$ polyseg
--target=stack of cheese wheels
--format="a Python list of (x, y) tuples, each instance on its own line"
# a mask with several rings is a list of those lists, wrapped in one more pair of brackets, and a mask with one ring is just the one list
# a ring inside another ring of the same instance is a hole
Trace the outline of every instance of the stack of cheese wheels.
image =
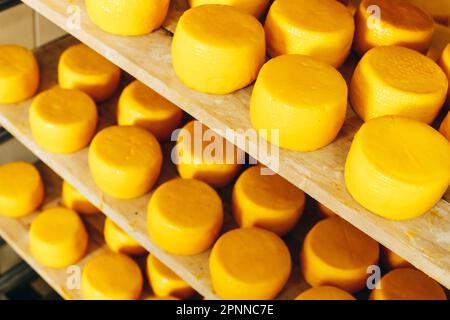
[(20, 102), (29, 98), (35, 94), (39, 85), (39, 68), (36, 60), (32, 52), (28, 49), (13, 45), (0, 45), (0, 104), (10, 104)]
[(111, 62), (83, 44), (77, 44), (65, 50), (61, 56), (58, 67), (58, 78), (60, 87), (68, 89), (77, 89), (86, 93), (96, 101), (103, 101), (111, 97), (119, 85), (121, 70)]
[(168, 12), (170, 0), (85, 0), (86, 8), (90, 19), (99, 27), (105, 31), (113, 34), (127, 36), (133, 36), (144, 35), (153, 31), (161, 26)]
[(400, 268), (406, 268), (413, 267), (410, 263), (392, 251), (387, 248), (383, 246), (381, 248), (381, 252), (380, 257), (383, 267), (384, 267), (389, 270)]
[(167, 182), (158, 187), (151, 197), (148, 207), (147, 221), (148, 225), (148, 231), (151, 238), (159, 247), (170, 253), (180, 255), (194, 255), (203, 252), (212, 246), (218, 235), (221, 229), (223, 221), (223, 208), (221, 199), (215, 190), (205, 183), (194, 179), (184, 179), (178, 178)]
[(81, 219), (75, 211), (66, 208), (60, 207), (44, 210), (31, 224), (29, 238), (30, 250), (36, 260), (45, 266), (49, 267), (58, 268), (66, 267), (75, 263), (84, 256), (88, 243), (88, 235)]
[(273, 299), (281, 290), (288, 280), (291, 270), (291, 259), (289, 251), (282, 239), (272, 232), (257, 228), (242, 228), (230, 231), (221, 236), (212, 249), (209, 264), (213, 287), (218, 296), (224, 299), (253, 300)]
[(438, 132), (424, 123), (397, 116), (387, 116), (370, 120), (363, 125), (355, 136), (350, 149), (345, 166), (345, 183), (349, 192), (357, 202), (372, 212), (388, 219), (399, 220), (411, 219), (421, 215), (433, 207), (441, 198), (450, 184), (450, 143)]
[(140, 269), (136, 262), (127, 256), (122, 254), (114, 253), (105, 253), (91, 258), (83, 270), (81, 286), (83, 298), (87, 300), (135, 300), (139, 298), (143, 287), (143, 277)]
[(179, 20), (172, 42), (172, 60), (174, 68), (181, 81), (194, 90), (214, 94), (227, 94), (247, 86), (255, 80), (259, 70), (265, 61), (265, 42), (264, 29), (257, 19), (250, 15), (241, 12), (234, 7), (219, 5), (204, 5), (187, 10)]
[(148, 255), (147, 260), (147, 274), (150, 285), (154, 294), (159, 297), (177, 297), (182, 299), (186, 299), (192, 296), (195, 292), (189, 285), (171, 270), (161, 262), (153, 255)]
[(179, 125), (183, 117), (183, 111), (175, 105), (139, 81), (135, 80), (125, 88), (121, 95), (118, 103), (117, 114), (118, 124), (122, 126), (138, 126), (146, 129), (153, 133), (159, 141), (165, 141), (171, 138), (172, 133)]
[(72, 89), (63, 89), (59, 87), (55, 87), (41, 93), (34, 99), (30, 108), (29, 115), (30, 129), (35, 140), (41, 147), (50, 152), (64, 154), (73, 153), (82, 149), (89, 144), (95, 132), (98, 120), (98, 116), (96, 106), (94, 102), (88, 95), (81, 91)]
[(442, 24), (450, 26), (450, 2), (447, 0), (407, 0), (410, 2), (426, 11), (431, 15), (432, 15), (436, 22), (442, 23)]
[(104, 228), (104, 237), (105, 241), (108, 246), (113, 252), (126, 254), (131, 255), (140, 255), (146, 253), (145, 249), (127, 233), (119, 227), (110, 219), (106, 217)]
[(376, 47), (367, 52), (359, 63), (354, 73), (350, 89), (350, 95), (352, 106), (359, 116), (365, 121), (386, 115), (400, 115), (428, 123), (432, 123), (445, 102), (448, 88), (448, 81), (444, 73), (433, 60), (409, 48), (392, 46), (388, 47)]
[(217, 4), (233, 6), (242, 11), (258, 18), (261, 16), (268, 5), (270, 0), (188, 0), (191, 7), (195, 7), (203, 5), (212, 4)]
[(205, 182), (214, 187), (223, 187), (231, 183), (241, 168), (240, 164), (245, 162), (245, 155), (232, 144), (227, 141), (221, 136), (202, 124), (198, 121), (191, 121), (185, 125), (179, 133), (176, 146), (173, 153), (172, 159), (176, 163), (178, 171), (181, 177), (187, 179), (197, 179)]
[(0, 216), (14, 217), (15, 218), (22, 217), (31, 213), (38, 207), (40, 206), (44, 198), (44, 186), (39, 172), (33, 165), (23, 162), (15, 162), (6, 164), (0, 166)]
[(305, 193), (280, 176), (274, 173), (272, 175), (264, 174), (261, 166), (255, 166), (246, 170), (238, 179), (233, 189), (232, 198), (232, 208), (233, 214), (236, 220), (241, 227), (258, 227), (266, 229), (276, 233), (281, 236), (290, 231), (297, 223), (305, 207)]
[(352, 44), (355, 29), (353, 17), (344, 5), (335, 0), (276, 0), (270, 8), (265, 24), (266, 36), (269, 54), (273, 57), (285, 54), (299, 54), (311, 56), (321, 61), (329, 64), (335, 67), (339, 67), (346, 59), (350, 51)]
[(392, 271), (383, 276), (380, 281), (379, 286), (371, 292), (370, 299), (373, 300), (447, 300), (446, 294), (441, 286), (422, 272), (416, 269), (404, 268), (400, 268)]
[(379, 252), (379, 247), (378, 243), (345, 221), (338, 217), (333, 217), (321, 221), (315, 225), (308, 233), (304, 241), (300, 257), (300, 264), (303, 275), (306, 281), (314, 287), (318, 286), (327, 285), (335, 286), (343, 290), (353, 293), (361, 290), (366, 286), (367, 272), (367, 267), (378, 264)]
[(99, 132), (93, 140), (89, 150), (89, 164), (92, 175), (96, 183), (101, 190), (112, 197), (124, 199), (136, 198), (143, 195), (149, 191), (156, 181), (160, 173), (163, 159), (160, 146), (155, 136), (143, 128), (124, 126), (111, 126)]
[(352, 295), (345, 291), (336, 287), (330, 286), (317, 286), (319, 287), (314, 287), (307, 290), (297, 296), (295, 300), (356, 300)]
[(442, 123), (441, 123), (440, 127), (440, 131), (450, 142), (450, 114), (449, 112)]
[[(449, 81), (450, 81), (450, 42), (444, 49), (441, 56), (439, 63), (441, 67), (446, 75)], [(448, 97), (450, 100), (450, 89), (448, 92)]]
[(406, 47), (426, 53), (431, 44), (434, 28), (433, 19), (425, 12), (410, 3), (406, 0), (363, 0), (359, 5), (356, 16), (356, 30), (354, 46), (356, 52), (361, 55), (374, 47), (383, 46), (392, 46), (397, 45)]
[(65, 206), (79, 213), (89, 215), (98, 214), (102, 212), (87, 200), (79, 191), (72, 186), (65, 180), (62, 187), (62, 195), (63, 201)]
[(309, 57), (301, 55), (284, 55), (273, 59), (264, 65), (260, 72), (253, 91), (250, 103), (250, 115), (253, 126), (262, 134), (266, 135), (268, 141), (283, 148), (299, 151), (311, 151), (324, 147), (333, 141), (343, 125), (347, 107), (348, 88), (344, 79), (338, 71), (326, 64)]

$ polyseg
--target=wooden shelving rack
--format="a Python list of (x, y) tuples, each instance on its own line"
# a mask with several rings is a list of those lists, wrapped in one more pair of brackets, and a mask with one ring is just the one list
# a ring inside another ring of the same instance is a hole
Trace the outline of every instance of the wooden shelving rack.
[[(253, 157), (272, 168), (311, 196), (331, 209), (358, 228), (401, 256), (448, 288), (450, 288), (450, 192), (428, 213), (417, 219), (404, 222), (388, 221), (367, 211), (354, 201), (346, 190), (343, 179), (344, 162), (354, 134), (361, 124), (360, 120), (350, 111), (343, 129), (336, 141), (327, 147), (318, 151), (306, 153), (279, 150), (279, 167), (275, 167), (258, 154), (256, 144), (241, 133), (251, 128), (248, 112), (248, 103), (252, 88), (250, 87), (229, 95), (221, 96), (208, 95), (192, 91), (180, 82), (171, 66), (171, 38), (178, 18), (186, 8), (185, 0), (173, 0), (171, 10), (163, 28), (145, 36), (137, 37), (121, 37), (108, 34), (100, 30), (88, 19), (83, 0), (23, 0), (23, 2), (104, 56), (211, 128), (219, 130), (230, 129), (234, 136), (227, 139), (239, 137), (237, 145)], [(145, 217), (146, 207), (150, 194), (135, 200), (118, 200), (107, 196), (98, 189), (91, 178), (87, 162), (87, 149), (71, 155), (56, 155), (45, 152), (32, 139), (28, 124), (28, 110), (31, 100), (15, 106), (0, 106), (0, 123), (62, 178), (68, 181), (134, 238), (188, 282), (202, 295), (209, 299), (217, 299), (211, 287), (208, 266), (209, 252), (193, 257), (180, 257), (167, 254), (156, 246), (147, 235)], [(73, 38), (66, 38), (37, 50), (37, 55), (42, 68), (42, 79), (41, 90), (56, 84), (56, 65), (58, 57), (62, 50), (73, 42)], [(293, 278), (279, 298), (291, 298), (308, 287), (294, 271)], [(100, 128), (114, 123), (114, 99), (99, 108), (101, 115)], [(174, 176), (176, 172), (171, 168), (164, 170), (160, 181)], [(74, 12), (80, 20), (80, 27), (73, 26)], [(302, 238), (294, 233), (293, 238)]]

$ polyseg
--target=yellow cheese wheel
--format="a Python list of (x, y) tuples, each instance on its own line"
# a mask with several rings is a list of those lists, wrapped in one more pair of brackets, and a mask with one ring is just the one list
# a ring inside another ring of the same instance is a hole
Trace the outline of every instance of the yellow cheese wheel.
[(125, 126), (112, 126), (103, 130), (96, 135), (91, 144), (89, 151), (89, 164), (92, 176), (100, 189), (107, 194), (116, 198), (127, 199), (136, 198), (143, 195), (149, 191), (156, 181), (160, 173), (163, 161), (161, 148), (156, 138), (149, 132), (141, 128)]
[(338, 217), (333, 217), (321, 221), (315, 225), (308, 233), (304, 241), (300, 257), (300, 264), (303, 275), (306, 281), (312, 286), (316, 286), (331, 285), (352, 293), (362, 290), (366, 285), (366, 280), (368, 276), (367, 267), (378, 264), (379, 252), (379, 246), (377, 242), (345, 221)]
[(405, 118), (393, 116), (387, 116), (371, 120), (364, 124), (355, 136), (349, 152), (345, 166), (345, 182), (348, 190), (355, 200), (368, 210), (385, 218), (396, 220), (412, 219), (421, 215), (433, 207), (441, 198), (450, 184), (450, 143), (434, 129), (423, 123)]
[(235, 146), (207, 127), (203, 125), (198, 121), (191, 121), (184, 126), (181, 131), (178, 138), (175, 152), (173, 152), (173, 156), (176, 163), (178, 171), (181, 177), (187, 179), (197, 179), (207, 183), (214, 187), (223, 187), (231, 183), (239, 172), (241, 167), (238, 155), (239, 152)]
[(147, 274), (149, 282), (154, 294), (159, 297), (177, 297), (182, 299), (186, 299), (192, 296), (195, 292), (190, 286), (170, 269), (156, 258), (156, 257), (152, 255), (148, 255), (147, 260)]
[(183, 111), (175, 105), (139, 81), (135, 80), (125, 88), (121, 95), (118, 103), (117, 114), (118, 124), (124, 126), (128, 125), (141, 127), (152, 132), (159, 141), (165, 141), (170, 139), (173, 131), (178, 127), (183, 117)]
[(376, 47), (367, 52), (359, 63), (354, 73), (350, 88), (350, 95), (352, 106), (358, 115), (365, 121), (387, 115), (399, 115), (429, 123), (433, 122), (444, 103), (447, 95), (448, 81), (444, 73), (434, 61), (411, 49), (400, 47), (392, 46), (390, 47)]
[(419, 270), (406, 268), (401, 268), (392, 271), (382, 277), (379, 284), (381, 288), (372, 290), (370, 297), (371, 300), (447, 300), (446, 295), (442, 287), (432, 279)]
[(295, 300), (356, 300), (352, 295), (345, 291), (336, 287), (330, 286), (321, 286), (315, 287), (309, 289), (297, 296)]
[(97, 214), (101, 213), (101, 211), (87, 200), (83, 195), (66, 181), (64, 181), (62, 188), (62, 195), (63, 201), (65, 206), (79, 213), (88, 215)]
[[(448, 80), (450, 81), (450, 42), (445, 48), (442, 53), (439, 63), (442, 69), (446, 75)], [(448, 98), (450, 101), (450, 89), (448, 92)]]
[(421, 52), (425, 54), (430, 46), (434, 28), (433, 19), (424, 11), (405, 0), (363, 0), (359, 6), (355, 17), (356, 23), (356, 29), (354, 47), (356, 52), (361, 55), (374, 47), (383, 46), (404, 46)]
[(265, 40), (263, 28), (257, 19), (230, 6), (216, 5), (204, 5), (187, 10), (181, 17), (177, 25), (172, 44), (172, 60), (174, 68), (181, 81), (194, 90), (214, 94), (227, 94), (247, 86), (255, 80), (258, 72), (265, 60)]
[(432, 15), (436, 22), (441, 23), (445, 25), (450, 25), (450, 2), (447, 0), (408, 0), (408, 1), (421, 8), (427, 12)]
[(287, 282), (291, 271), (291, 259), (289, 251), (282, 239), (272, 232), (257, 228), (242, 228), (230, 231), (221, 236), (212, 249), (209, 262), (212, 284), (215, 291), (220, 298), (238, 300), (263, 300), (275, 298)]
[(258, 18), (262, 15), (269, 3), (269, 0), (188, 0), (191, 7), (196, 7), (202, 5), (213, 4), (217, 4), (233, 6), (242, 11)]
[(442, 123), (441, 123), (440, 127), (440, 131), (450, 142), (450, 114), (449, 112)]
[(430, 49), (429, 50), (427, 54), (427, 56), (431, 58), (432, 60), (437, 61), (441, 58), (442, 54), (446, 47), (450, 42), (450, 28), (439, 24), (435, 24), (435, 29), (432, 40)]
[(105, 241), (108, 246), (113, 252), (126, 254), (131, 255), (140, 255), (146, 253), (146, 249), (144, 248), (136, 241), (129, 235), (118, 226), (110, 219), (106, 217), (104, 228), (104, 237)]
[(98, 27), (107, 32), (118, 35), (127, 36), (134, 36), (143, 35), (151, 32), (160, 27), (167, 16), (170, 0), (85, 0), (86, 9), (90, 18)]
[(253, 126), (257, 129), (267, 133), (267, 140), (280, 147), (298, 151), (311, 151), (324, 147), (334, 140), (343, 124), (346, 115), (348, 90), (344, 78), (332, 67), (306, 56), (298, 55), (285, 55), (273, 59), (266, 63), (260, 72), (253, 91), (250, 103), (250, 115)]
[(392, 251), (387, 248), (383, 246), (381, 246), (381, 252), (380, 257), (382, 264), (386, 269), (390, 270), (400, 268), (413, 268), (413, 266), (407, 261)]
[(103, 101), (109, 98), (113, 95), (119, 84), (121, 71), (118, 67), (102, 56), (83, 44), (77, 44), (65, 50), (60, 58), (58, 68), (58, 77), (60, 87), (68, 89), (78, 89), (88, 94), (96, 101)]
[(335, 212), (324, 205), (318, 202), (317, 203), (317, 211), (320, 217), (325, 218), (333, 217), (337, 215), (336, 214)]
[(351, 14), (344, 5), (335, 0), (276, 0), (270, 8), (265, 24), (266, 36), (269, 54), (273, 57), (285, 54), (298, 54), (307, 55), (338, 68), (346, 59), (351, 49), (355, 27), (353, 18)]
[(28, 49), (13, 45), (0, 45), (0, 104), (10, 104), (20, 102), (29, 98), (35, 94), (39, 85), (39, 68), (36, 60), (32, 52)]
[(59, 268), (65, 267), (74, 264), (83, 257), (86, 251), (88, 243), (88, 234), (81, 219), (75, 211), (61, 207), (46, 209), (33, 220), (30, 227), (29, 240), (30, 250), (35, 259), (40, 263), (48, 267)]
[(279, 235), (283, 235), (290, 231), (298, 222), (303, 212), (305, 205), (305, 193), (293, 185), (282, 177), (276, 174), (268, 175), (261, 174), (262, 166), (255, 166), (248, 169), (239, 177), (234, 186), (232, 194), (232, 208), (233, 214), (236, 220), (241, 227), (258, 227), (266, 229), (276, 233)]
[(67, 154), (76, 152), (87, 146), (90, 142), (94, 134), (97, 125), (98, 117), (96, 106), (93, 100), (86, 94), (79, 90), (65, 89), (55, 87), (39, 94), (32, 102), (29, 113), (29, 119), (31, 132), (35, 140), (41, 147), (50, 152), (62, 154)]
[(81, 286), (83, 298), (87, 300), (135, 300), (139, 298), (143, 287), (143, 279), (141, 271), (137, 263), (127, 256), (122, 254), (114, 253), (105, 253), (91, 258), (83, 270)]
[(198, 254), (210, 248), (216, 239), (222, 226), (223, 218), (223, 209), (221, 199), (215, 190), (205, 183), (194, 179), (184, 179), (178, 178), (166, 182), (156, 189), (152, 196), (148, 206), (147, 222), (149, 235), (154, 242), (164, 250), (170, 253), (180, 255), (193, 255)]
[(39, 172), (33, 165), (23, 162), (14, 162), (9, 164), (0, 165), (0, 216), (15, 217), (21, 217), (32, 213), (36, 208), (40, 206), (44, 198), (44, 186)]

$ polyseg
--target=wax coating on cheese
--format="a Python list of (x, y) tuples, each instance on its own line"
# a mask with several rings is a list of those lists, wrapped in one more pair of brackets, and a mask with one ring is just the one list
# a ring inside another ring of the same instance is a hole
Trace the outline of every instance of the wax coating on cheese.
[(65, 206), (81, 214), (92, 215), (101, 213), (101, 211), (87, 200), (83, 195), (66, 181), (64, 181), (62, 188), (62, 195), (63, 201)]
[(121, 253), (129, 255), (141, 255), (147, 252), (145, 249), (127, 233), (123, 230), (110, 219), (106, 217), (104, 228), (104, 238), (106, 243), (111, 250), (117, 253)]
[(268, 0), (188, 0), (191, 7), (196, 7), (202, 5), (212, 4), (216, 4), (227, 5), (235, 7), (245, 13), (251, 14), (257, 18), (259, 18), (262, 14), (268, 5), (270, 1)]
[(449, 112), (442, 123), (441, 123), (440, 127), (440, 131), (450, 142), (450, 114)]
[(330, 286), (317, 286), (319, 287), (314, 287), (307, 290), (297, 296), (295, 300), (356, 300), (352, 295), (345, 291), (336, 287)]
[[(448, 80), (450, 81), (450, 42), (444, 49), (440, 58), (439, 64), (446, 75)], [(448, 98), (450, 101), (450, 89), (448, 92)]]

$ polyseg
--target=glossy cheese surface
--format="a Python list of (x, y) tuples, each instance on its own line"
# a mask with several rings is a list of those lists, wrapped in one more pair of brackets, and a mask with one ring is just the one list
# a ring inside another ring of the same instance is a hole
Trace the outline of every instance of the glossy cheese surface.
[(377, 47), (366, 53), (359, 63), (354, 73), (350, 89), (351, 106), (364, 121), (387, 115), (398, 115), (418, 120), (429, 124), (435, 119), (446, 99), (448, 87), (448, 81), (444, 73), (434, 61), (411, 49), (400, 47), (393, 46), (389, 47)]
[(16, 218), (24, 216), (33, 212), (36, 208), (40, 206), (44, 198), (44, 186), (39, 172), (33, 165), (23, 162), (15, 162), (1, 165), (0, 166), (0, 215), (8, 217)]
[(248, 169), (239, 177), (234, 186), (232, 194), (232, 209), (235, 219), (241, 227), (258, 227), (266, 229), (276, 233), (279, 235), (283, 235), (288, 232), (296, 225), (302, 214), (305, 206), (305, 193), (277, 174), (269, 175), (261, 174), (262, 166), (255, 166)]
[(64, 181), (62, 188), (62, 195), (63, 201), (65, 206), (79, 213), (88, 215), (97, 214), (101, 213), (101, 211), (87, 200), (84, 196), (80, 194), (78, 190), (77, 190), (66, 181)]
[(336, 287), (330, 286), (317, 286), (319, 287), (314, 287), (307, 290), (297, 296), (295, 300), (356, 300), (352, 295), (345, 291)]
[(39, 94), (32, 102), (29, 113), (29, 119), (31, 131), (34, 139), (41, 147), (50, 152), (62, 154), (66, 154), (73, 153), (82, 149), (89, 144), (95, 132), (97, 126), (98, 116), (96, 106), (94, 102), (88, 95), (81, 91), (72, 89), (63, 89), (59, 87), (55, 87)]
[(214, 289), (221, 299), (254, 300), (265, 300), (275, 298), (288, 280), (291, 270), (291, 259), (289, 251), (282, 239), (272, 232), (257, 228), (243, 228), (230, 231), (221, 236), (214, 246), (210, 256), (210, 268), (212, 283)]
[(368, 276), (367, 267), (378, 264), (379, 252), (379, 246), (377, 242), (342, 219), (338, 217), (333, 217), (321, 221), (314, 226), (308, 233), (304, 241), (300, 256), (300, 264), (301, 270), (306, 281), (313, 287), (328, 285), (335, 286), (341, 289), (352, 293), (360, 291), (366, 286), (366, 280)]
[(180, 255), (193, 255), (198, 254), (211, 247), (217, 237), (222, 226), (223, 218), (223, 208), (221, 199), (215, 190), (205, 183), (194, 179), (184, 179), (178, 178), (166, 182), (156, 189), (151, 198), (148, 207), (147, 221), (149, 234), (151, 238), (156, 244), (169, 253)]
[(158, 141), (151, 133), (142, 128), (125, 126), (111, 126), (99, 132), (93, 140), (89, 150), (89, 164), (92, 175), (97, 185), (104, 192), (113, 197), (124, 199), (136, 198), (143, 195), (149, 191), (156, 181), (160, 173), (162, 165), (162, 152)]
[(268, 5), (270, 1), (268, 0), (188, 0), (191, 7), (196, 7), (202, 5), (212, 4), (216, 4), (227, 5), (235, 7), (245, 13), (251, 14), (257, 18), (259, 18), (262, 14)]
[(450, 142), (450, 114), (449, 112), (442, 123), (441, 123), (440, 127), (440, 131)]
[(161, 26), (168, 12), (170, 0), (85, 0), (86, 9), (90, 18), (98, 27), (107, 32), (118, 35), (127, 36), (133, 36), (144, 35), (153, 31)]
[(195, 90), (202, 92), (214, 94), (227, 94), (247, 86), (255, 80), (259, 70), (265, 61), (265, 44), (264, 29), (257, 19), (232, 7), (220, 5), (204, 5), (187, 10), (179, 20), (172, 42), (172, 61), (176, 73), (183, 83)]
[[(310, 57), (299, 55), (285, 55), (270, 60), (261, 70), (255, 85), (250, 102), (250, 116), (253, 126), (258, 130), (265, 130), (268, 134), (268, 140), (274, 144), (287, 149), (298, 151), (311, 151), (324, 147), (333, 141), (342, 127), (346, 115), (348, 89), (345, 81), (341, 74), (329, 65), (317, 61)], [(277, 131), (279, 135), (279, 142), (275, 139)]]
[(120, 97), (117, 109), (117, 116), (118, 124), (124, 126), (139, 126), (152, 132), (159, 141), (165, 141), (170, 139), (173, 131), (178, 127), (183, 117), (183, 111), (175, 105), (163, 97), (158, 94), (153, 90), (137, 80), (135, 80), (125, 88)]
[(265, 24), (266, 36), (269, 54), (273, 57), (285, 54), (298, 54), (307, 55), (336, 67), (340, 66), (349, 54), (351, 48), (355, 28), (353, 18), (351, 14), (344, 5), (335, 0), (276, 0), (270, 8)]
[[(442, 53), (441, 57), (439, 61), (439, 64), (442, 69), (446, 75), (448, 80), (450, 81), (450, 43), (446, 45), (446, 46)], [(448, 92), (448, 99), (450, 99), (450, 89)]]
[(85, 45), (83, 44), (77, 44), (65, 50), (60, 58), (58, 66), (58, 78), (60, 87), (68, 89), (77, 89), (86, 93), (96, 101), (103, 101), (111, 97), (119, 85), (121, 70), (108, 60)]
[(75, 211), (61, 207), (56, 208), (46, 209), (34, 219), (30, 226), (29, 241), (31, 253), (38, 262), (48, 267), (57, 268), (62, 268), (74, 264), (83, 257), (86, 251), (88, 243), (88, 234), (81, 219)]
[(143, 285), (143, 279), (141, 271), (137, 263), (126, 255), (114, 253), (105, 253), (91, 258), (83, 269), (81, 286), (83, 298), (87, 300), (134, 300), (138, 299), (141, 293)]
[(345, 167), (345, 182), (348, 190), (355, 200), (368, 210), (385, 218), (396, 220), (412, 219), (421, 215), (433, 207), (441, 198), (450, 184), (450, 143), (438, 132), (426, 124), (405, 118), (392, 116), (388, 116), (371, 120), (362, 126), (355, 136), (348, 155)]
[(13, 45), (0, 45), (0, 104), (11, 104), (23, 101), (29, 98), (35, 94), (39, 85), (39, 69), (38, 64), (32, 52), (28, 49)]
[(363, 0), (360, 4), (357, 11), (355, 19), (356, 19), (355, 49), (358, 54), (362, 55), (369, 50), (375, 47), (382, 46), (392, 46), (396, 45), (410, 48), (425, 54), (430, 46), (434, 28), (433, 19), (425, 12), (418, 7), (405, 0)]
[(146, 253), (145, 249), (127, 233), (118, 226), (110, 219), (106, 218), (104, 226), (104, 238), (106, 243), (111, 250), (117, 253), (121, 253), (129, 255), (140, 255)]

